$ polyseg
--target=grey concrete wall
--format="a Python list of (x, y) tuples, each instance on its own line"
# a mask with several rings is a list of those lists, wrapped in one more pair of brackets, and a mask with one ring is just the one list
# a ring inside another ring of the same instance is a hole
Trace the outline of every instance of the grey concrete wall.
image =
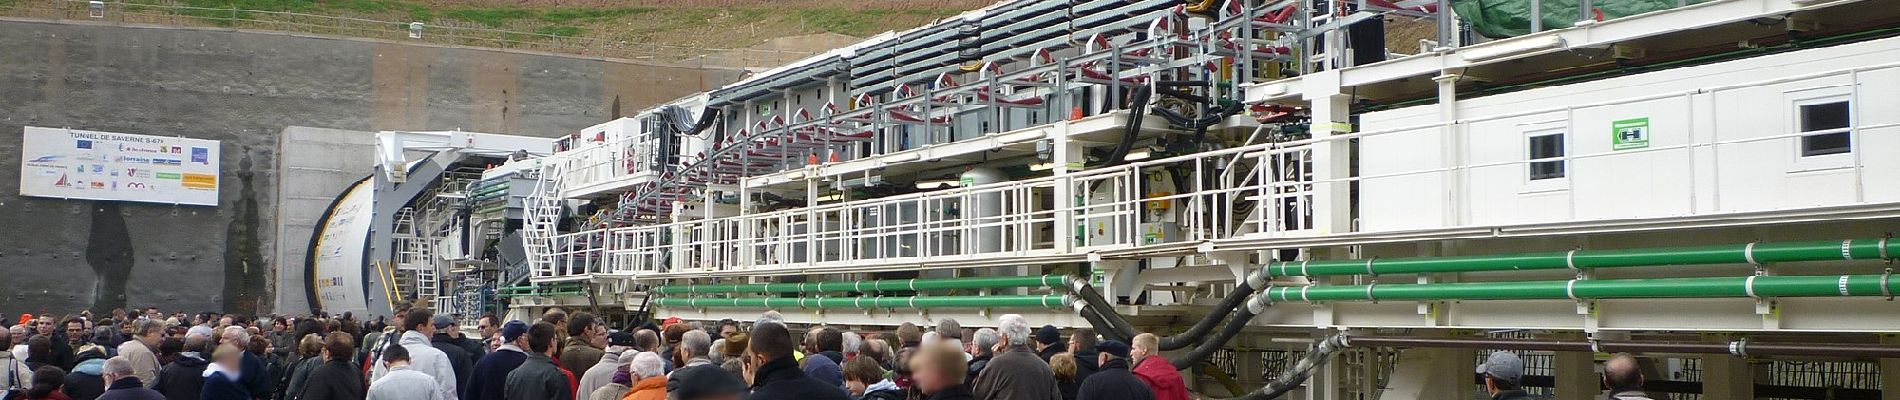
[(318, 221), (337, 196), (351, 185), (374, 171), (375, 132), (292, 126), (284, 129), (279, 137), (277, 174), (281, 183), (275, 192), (278, 204), (275, 220), (274, 263), (283, 267), (271, 281), (275, 308), (279, 310), (306, 310), (310, 306), (306, 293), (307, 283), (301, 269), (307, 259), (308, 245)]
[[(672, 67), (576, 57), (216, 29), (190, 29), (0, 20), (0, 134), (9, 137), (0, 141), (0, 277), (0, 313), (68, 313), (87, 308), (158, 306), (168, 310), (253, 312), (272, 309), (274, 256), (289, 249), (276, 249), (280, 205), (302, 209), (311, 203), (279, 195), (305, 192), (278, 188), (279, 134), (292, 125), (359, 131), (460, 129), (556, 137), (610, 119), (616, 103), (625, 113), (734, 80), (738, 71)], [(212, 139), (223, 141), (221, 205), (202, 207), (18, 197), (21, 127), (29, 125)], [(301, 275), (298, 265), (282, 271)]]

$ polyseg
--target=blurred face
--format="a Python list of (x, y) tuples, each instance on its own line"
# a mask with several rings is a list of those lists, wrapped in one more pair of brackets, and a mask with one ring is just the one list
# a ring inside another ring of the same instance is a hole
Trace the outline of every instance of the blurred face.
[(1138, 346), (1130, 349), (1130, 359), (1136, 364), (1140, 364), (1138, 363), (1149, 354), (1142, 348)]
[(218, 320), (218, 326), (228, 326), (232, 325), (232, 319), (228, 317), (223, 317)]
[(912, 377), (915, 385), (925, 393), (932, 393), (961, 382), (959, 377), (955, 382), (948, 378), (945, 373), (937, 368), (927, 355), (922, 355), (912, 358), (911, 363), (913, 373)]
[(27, 328), (23, 325), (17, 325), (8, 329), (10, 336), (9, 343), (5, 343), (9, 346), (24, 343), (27, 339)]
[(55, 332), (55, 325), (53, 320), (49, 317), (41, 317), (37, 322), (36, 327), (38, 335), (53, 335)]
[(730, 338), (734, 334), (738, 333), (739, 329), (733, 325), (726, 325), (721, 327), (719, 332), (721, 338)]

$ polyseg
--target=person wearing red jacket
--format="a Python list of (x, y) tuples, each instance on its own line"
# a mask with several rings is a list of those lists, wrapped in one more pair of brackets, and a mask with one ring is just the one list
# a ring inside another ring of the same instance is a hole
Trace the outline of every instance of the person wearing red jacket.
[(1143, 381), (1153, 389), (1156, 400), (1191, 400), (1183, 378), (1170, 362), (1158, 352), (1158, 339), (1154, 334), (1143, 333), (1132, 339), (1131, 357), (1135, 360), (1136, 365), (1132, 370), (1133, 374)]

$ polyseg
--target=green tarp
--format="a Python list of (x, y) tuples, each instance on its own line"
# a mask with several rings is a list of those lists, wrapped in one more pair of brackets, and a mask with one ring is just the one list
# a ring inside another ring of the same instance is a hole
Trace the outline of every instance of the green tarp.
[[(1543, 30), (1559, 29), (1573, 26), (1578, 21), (1588, 19), (1611, 19), (1680, 7), (1679, 0), (1597, 0), (1592, 2), (1592, 15), (1585, 16), (1577, 0), (1451, 0), (1452, 8), (1462, 20), (1470, 24), (1475, 32), (1488, 38), (1506, 38), (1531, 33), (1529, 15), (1533, 1), (1540, 1), (1540, 11)], [(1689, 0), (1686, 4), (1696, 4), (1707, 0)]]

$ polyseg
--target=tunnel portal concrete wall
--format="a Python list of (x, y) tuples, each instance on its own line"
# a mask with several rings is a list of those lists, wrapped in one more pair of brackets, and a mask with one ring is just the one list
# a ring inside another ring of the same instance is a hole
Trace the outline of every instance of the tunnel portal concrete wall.
[[(156, 306), (169, 311), (304, 312), (296, 309), (274, 310), (275, 273), (301, 274), (300, 266), (274, 266), (279, 208), (278, 143), (285, 128), (293, 125), (358, 131), (454, 129), (554, 137), (609, 120), (617, 106), (626, 113), (735, 80), (741, 71), (658, 65), (567, 56), (233, 30), (94, 25), (86, 22), (0, 21), (0, 114), (0, 173), (0, 277), (0, 314), (68, 314), (83, 309)], [(22, 126), (41, 126), (221, 140), (223, 149), (220, 206), (210, 207), (18, 197)]]

